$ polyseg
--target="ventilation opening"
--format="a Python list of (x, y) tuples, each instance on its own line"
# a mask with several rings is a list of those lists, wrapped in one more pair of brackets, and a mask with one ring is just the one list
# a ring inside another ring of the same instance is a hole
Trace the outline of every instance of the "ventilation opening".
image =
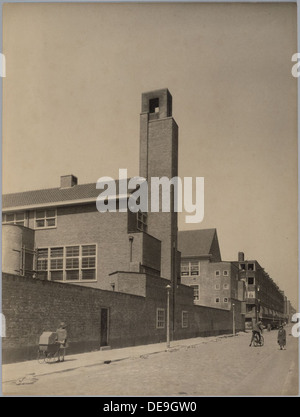
[(158, 113), (159, 111), (159, 99), (157, 98), (153, 98), (155, 99), (150, 99), (149, 102), (149, 112), (152, 113)]

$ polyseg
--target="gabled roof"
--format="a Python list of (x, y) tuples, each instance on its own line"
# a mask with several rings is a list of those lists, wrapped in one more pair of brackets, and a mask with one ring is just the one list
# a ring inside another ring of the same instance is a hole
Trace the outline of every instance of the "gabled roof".
[(212, 229), (204, 229), (196, 230), (178, 231), (178, 249), (181, 253), (181, 257), (186, 257), (207, 256), (211, 255), (211, 259), (215, 261), (221, 261), (221, 257), (216, 228)]
[[(2, 208), (4, 211), (24, 208), (24, 209), (28, 208), (52, 206), (58, 205), (82, 203), (96, 201), (97, 198), (102, 191), (96, 188), (96, 183), (90, 183), (88, 184), (76, 185), (66, 188), (56, 188), (44, 189), (8, 194), (4, 194), (2, 197)], [(119, 181), (116, 181), (116, 195), (118, 195)]]

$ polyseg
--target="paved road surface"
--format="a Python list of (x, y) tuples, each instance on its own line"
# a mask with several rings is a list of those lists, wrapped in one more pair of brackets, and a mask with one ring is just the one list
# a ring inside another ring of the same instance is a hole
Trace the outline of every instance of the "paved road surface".
[(236, 337), (220, 338), (205, 341), (199, 345), (181, 348), (142, 357), (104, 364), (91, 366), (54, 374), (39, 376), (30, 384), (18, 385), (14, 382), (3, 383), (3, 392), (7, 395), (60, 395), (143, 396), (165, 396), (180, 395), (184, 396), (249, 395), (298, 395), (298, 340), (289, 334), (290, 327), (287, 331), (287, 350), (281, 351), (276, 343), (277, 331), (264, 332), (265, 342), (265, 347), (249, 347), (250, 333), (240, 335)]

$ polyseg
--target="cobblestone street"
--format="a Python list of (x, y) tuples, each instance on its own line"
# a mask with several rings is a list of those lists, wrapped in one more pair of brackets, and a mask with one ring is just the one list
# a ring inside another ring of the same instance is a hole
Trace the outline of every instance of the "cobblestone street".
[(242, 333), (235, 337), (221, 337), (204, 339), (197, 345), (171, 349), (169, 351), (98, 365), (94, 365), (38, 377), (30, 384), (18, 385), (14, 382), (3, 383), (3, 393), (7, 395), (57, 395), (144, 396), (165, 396), (180, 395), (184, 396), (231, 395), (298, 395), (298, 339), (290, 336), (290, 326), (287, 330), (287, 350), (281, 351), (276, 343), (277, 331), (264, 332), (265, 343), (263, 347), (249, 347), (250, 333)]

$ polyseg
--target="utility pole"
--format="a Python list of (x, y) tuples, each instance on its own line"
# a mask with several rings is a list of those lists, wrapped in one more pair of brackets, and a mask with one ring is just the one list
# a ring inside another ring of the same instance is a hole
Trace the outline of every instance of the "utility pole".
[(170, 348), (170, 292), (171, 286), (169, 285), (166, 286), (167, 292), (167, 348)]
[(233, 323), (233, 335), (235, 335), (235, 305), (233, 302), (232, 307)]

